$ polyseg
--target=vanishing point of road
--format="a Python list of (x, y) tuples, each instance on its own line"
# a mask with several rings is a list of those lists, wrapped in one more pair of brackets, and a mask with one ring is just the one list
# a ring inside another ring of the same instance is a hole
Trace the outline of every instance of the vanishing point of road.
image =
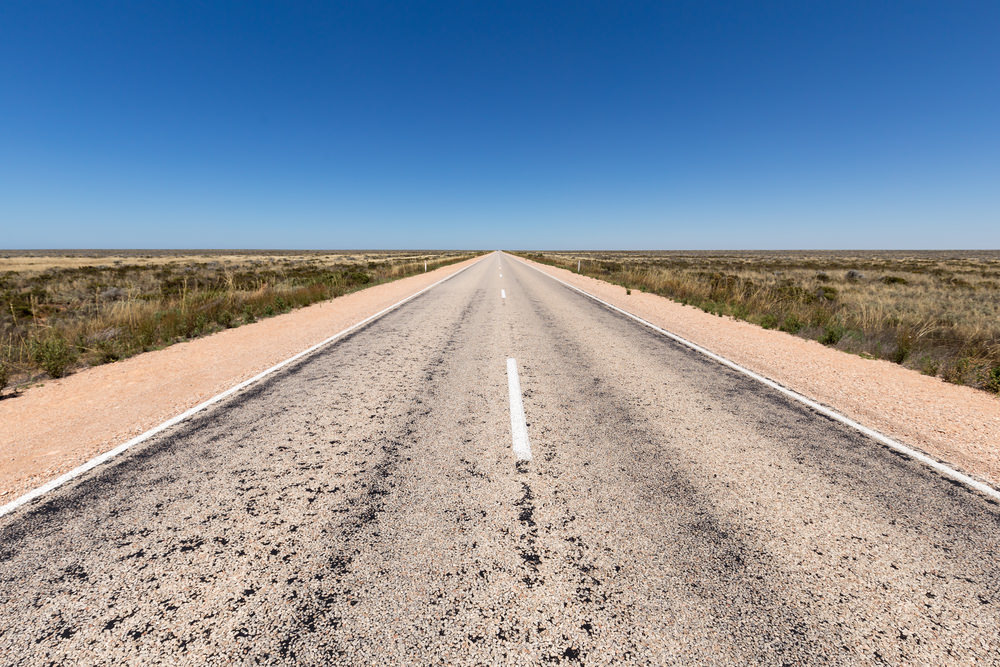
[(269, 663), (279, 664), (792, 663), (984, 664), (1000, 662), (1000, 509), (993, 501), (868, 438), (581, 295), (509, 255), (493, 254), (399, 308), (0, 519), (0, 664)]

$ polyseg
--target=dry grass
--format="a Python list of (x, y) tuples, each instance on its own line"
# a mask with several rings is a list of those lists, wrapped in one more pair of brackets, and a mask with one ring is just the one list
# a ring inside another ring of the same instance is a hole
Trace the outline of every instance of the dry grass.
[(737, 317), (767, 328), (777, 328), (864, 356), (886, 359), (957, 384), (964, 384), (1000, 393), (1000, 251), (904, 251), (748, 252), (565, 252), (523, 253), (526, 257), (576, 271), (579, 260), (582, 273), (625, 286), (666, 296), (714, 314)]
[(1, 251), (0, 256), (0, 392), (7, 383), (17, 387), (44, 377), (59, 377), (80, 368), (105, 363), (335, 297), (363, 287), (421, 272), (426, 260), (428, 270), (471, 257), (473, 253), (443, 252), (153, 251)]

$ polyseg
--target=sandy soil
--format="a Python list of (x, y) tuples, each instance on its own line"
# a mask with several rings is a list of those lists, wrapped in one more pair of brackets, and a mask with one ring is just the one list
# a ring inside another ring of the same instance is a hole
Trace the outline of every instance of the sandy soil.
[(945, 461), (973, 476), (996, 485), (1000, 482), (1000, 399), (985, 392), (944, 382), (883, 360), (870, 360), (825, 347), (817, 342), (725, 317), (718, 317), (659, 296), (634, 290), (627, 296), (625, 288), (563, 269), (528, 261), (537, 268), (837, 410), (859, 422)]
[(472, 259), (423, 274), (371, 287), (342, 297), (254, 323), (84, 371), (28, 389), (18, 395), (0, 400), (0, 506), (7, 502), (230, 387), (377, 312), (469, 264)]

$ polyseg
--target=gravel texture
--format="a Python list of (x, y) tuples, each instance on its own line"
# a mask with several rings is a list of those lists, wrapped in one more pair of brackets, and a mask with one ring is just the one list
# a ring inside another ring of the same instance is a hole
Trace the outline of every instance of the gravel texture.
[(635, 290), (629, 296), (623, 287), (536, 262), (521, 260), (570, 284), (835, 409), (858, 422), (923, 451), (993, 485), (1000, 484), (1000, 397), (979, 390), (951, 384), (883, 360), (864, 359), (781, 331), (767, 330), (743, 321), (712, 315), (665, 298)]
[(292, 312), (109, 364), (95, 367), (0, 400), (0, 506), (66, 472), (273, 365), (374, 314), (474, 261), (470, 260), (416, 276), (382, 284)]
[[(984, 664), (1000, 662), (1000, 507), (906, 458), (589, 300), (511, 258), (493, 256), (364, 328), (0, 521), (0, 655), (18, 664), (224, 663), (385, 664), (691, 663)], [(511, 451), (505, 359), (517, 358), (534, 460), (517, 464)]]

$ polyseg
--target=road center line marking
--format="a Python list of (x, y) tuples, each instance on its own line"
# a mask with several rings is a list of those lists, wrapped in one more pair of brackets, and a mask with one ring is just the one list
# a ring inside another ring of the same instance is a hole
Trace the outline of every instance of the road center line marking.
[(530, 461), (532, 457), (528, 435), (517, 366), (515, 359), (507, 358), (507, 371), (509, 390), (510, 413), (512, 441), (512, 448), (517, 460)]
[(506, 297), (505, 290), (503, 289), (501, 289), (501, 298), (505, 299)]
[(747, 376), (808, 407), (865, 435), (891, 449), (917, 461), (941, 474), (983, 494), (994, 501), (1000, 501), (1000, 490), (957, 470), (949, 465), (862, 424), (831, 408), (809, 398), (770, 379), (688, 340), (608, 302), (582, 289), (562, 280), (519, 258), (514, 258), (549, 278), (655, 331), (664, 336), (737, 372)]

